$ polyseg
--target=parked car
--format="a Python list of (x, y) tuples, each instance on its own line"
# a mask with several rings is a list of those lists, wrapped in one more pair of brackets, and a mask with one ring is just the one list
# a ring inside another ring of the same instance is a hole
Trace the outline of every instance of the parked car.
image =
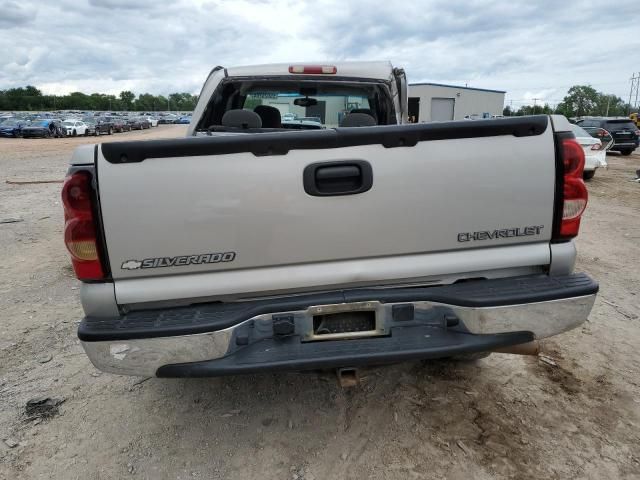
[(192, 117), (190, 116), (182, 116), (175, 121), (176, 124), (190, 124), (191, 122)]
[(141, 117), (128, 117), (127, 122), (130, 127), (130, 129), (135, 130), (142, 130), (148, 128), (150, 128), (150, 123)]
[(95, 136), (99, 135), (99, 133), (96, 127), (96, 122), (94, 118), (92, 117), (84, 117), (83, 121), (87, 127), (85, 135), (89, 136), (90, 135)]
[(0, 136), (7, 137), (20, 137), (22, 134), (22, 129), (30, 123), (28, 120), (20, 118), (8, 118), (3, 121), (0, 125)]
[(66, 136), (67, 130), (60, 120), (54, 119), (36, 119), (22, 129), (22, 136), (25, 138), (42, 137), (49, 138), (53, 137), (57, 138)]
[(66, 132), (67, 136), (71, 136), (86, 135), (87, 126), (82, 120), (69, 119), (62, 122), (63, 126), (66, 128)]
[(119, 133), (131, 131), (131, 127), (125, 118), (121, 117), (110, 117), (110, 119), (113, 125), (113, 128), (114, 132), (118, 132)]
[(102, 134), (106, 134), (111, 135), (114, 131), (114, 126), (113, 121), (111, 117), (97, 117), (95, 120), (95, 127), (98, 135)]
[(148, 121), (151, 127), (157, 127), (159, 123), (159, 120), (156, 118), (152, 116), (148, 116), (144, 115), (146, 116), (141, 117)]
[(158, 121), (159, 124), (174, 124), (179, 117), (173, 114), (171, 114), (161, 115)]
[(613, 139), (613, 144), (610, 148), (610, 150), (619, 152), (623, 155), (629, 155), (637, 148), (640, 143), (640, 131), (632, 120), (628, 118), (618, 118), (594, 117), (579, 120), (575, 123), (584, 128), (588, 127), (592, 128), (594, 127), (603, 129), (610, 133)]
[(593, 136), (578, 125), (572, 124), (571, 128), (578, 142), (584, 150), (585, 158), (585, 163), (583, 177), (586, 180), (593, 178), (597, 169), (601, 167), (607, 167), (606, 156), (606, 143), (604, 146), (600, 139)]
[[(583, 178), (584, 153), (565, 118), (557, 115), (406, 125), (406, 73), (387, 62), (345, 62), (333, 66), (273, 65), (214, 70), (207, 79), (185, 138), (111, 143), (76, 150), (62, 192), (65, 215), (64, 238), (76, 276), (84, 282), (80, 292), (85, 315), (78, 328), (80, 342), (96, 368), (117, 374), (169, 377), (198, 377), (274, 371), (328, 369), (460, 356), (476, 358), (497, 350), (519, 353), (537, 351), (537, 341), (576, 328), (589, 317), (599, 286), (588, 275), (574, 272), (576, 250), (574, 242), (588, 198)], [(239, 93), (280, 89), (284, 98), (295, 88), (308, 105), (313, 90), (363, 98), (378, 120), (368, 113), (350, 113), (341, 128), (310, 130), (299, 136), (264, 123), (258, 114), (235, 103)]]

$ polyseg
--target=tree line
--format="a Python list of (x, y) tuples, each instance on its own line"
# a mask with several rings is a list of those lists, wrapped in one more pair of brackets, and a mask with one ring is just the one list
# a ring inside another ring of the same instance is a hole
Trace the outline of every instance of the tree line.
[(194, 110), (198, 97), (189, 93), (173, 93), (167, 96), (144, 93), (137, 96), (132, 91), (122, 91), (118, 96), (99, 93), (86, 94), (81, 92), (73, 92), (66, 95), (46, 95), (34, 86), (28, 86), (4, 90), (0, 90), (0, 111), (46, 111), (67, 110), (100, 111), (187, 111)]
[(516, 116), (540, 114), (560, 114), (567, 117), (594, 116), (627, 116), (631, 111), (631, 106), (625, 102), (618, 96), (597, 91), (593, 87), (585, 85), (577, 85), (570, 88), (562, 101), (555, 108), (546, 103), (543, 105), (525, 105), (516, 110), (513, 109), (508, 105), (504, 108), (503, 115), (508, 116)]

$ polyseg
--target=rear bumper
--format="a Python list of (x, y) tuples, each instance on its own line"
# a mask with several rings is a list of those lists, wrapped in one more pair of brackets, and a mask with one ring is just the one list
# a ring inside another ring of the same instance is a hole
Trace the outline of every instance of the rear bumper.
[[(172, 377), (213, 376), (263, 371), (298, 370), (385, 363), (414, 359), (436, 358), (496, 349), (554, 335), (572, 329), (585, 321), (592, 308), (598, 288), (598, 284), (583, 273), (564, 276), (530, 276), (507, 279), (473, 281), (440, 287), (352, 290), (248, 302), (205, 304), (198, 306), (136, 312), (117, 318), (85, 318), (80, 324), (78, 335), (87, 354), (96, 368), (116, 374)], [(375, 320), (375, 332), (351, 334), (350, 339), (319, 339), (313, 333), (313, 316), (367, 310)], [(273, 320), (286, 323), (290, 331), (276, 331)]]
[(628, 148), (633, 149), (637, 148), (638, 144), (639, 143), (633, 140), (616, 140), (611, 148), (613, 150), (615, 150), (621, 148)]
[(593, 171), (598, 168), (602, 167), (606, 168), (608, 165), (606, 161), (606, 151), (600, 151), (600, 152), (590, 155), (589, 154), (585, 155), (585, 160), (584, 171)]

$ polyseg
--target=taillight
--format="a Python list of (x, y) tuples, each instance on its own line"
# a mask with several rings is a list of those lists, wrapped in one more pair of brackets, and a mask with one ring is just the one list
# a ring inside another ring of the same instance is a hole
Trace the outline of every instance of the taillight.
[(324, 65), (290, 65), (288, 71), (292, 74), (336, 74), (338, 69), (334, 66)]
[(568, 240), (578, 235), (581, 217), (587, 205), (588, 193), (583, 180), (584, 163), (585, 163), (584, 151), (574, 138), (559, 135), (560, 151), (562, 162), (561, 168), (562, 182), (561, 187), (557, 193), (561, 196), (557, 200), (556, 206), (559, 210), (556, 214), (561, 214), (554, 232), (554, 240)]
[(593, 144), (590, 149), (596, 151), (601, 149), (602, 148), (602, 144), (600, 143), (595, 143), (597, 144)]
[(104, 272), (99, 252), (96, 224), (92, 202), (92, 174), (87, 171), (78, 171), (66, 177), (62, 192), (62, 200), (64, 207), (65, 223), (64, 238), (65, 244), (70, 254), (74, 270), (78, 279), (83, 280), (100, 280), (104, 278)]

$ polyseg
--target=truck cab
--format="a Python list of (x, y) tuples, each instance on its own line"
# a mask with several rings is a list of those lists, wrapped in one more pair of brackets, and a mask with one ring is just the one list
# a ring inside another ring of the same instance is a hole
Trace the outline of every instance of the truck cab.
[[(347, 120), (349, 114), (357, 113), (360, 121), (368, 121), (373, 125), (393, 125), (407, 123), (407, 94), (406, 77), (402, 69), (395, 68), (388, 62), (346, 62), (328, 64), (283, 64), (230, 68), (216, 67), (210, 74), (205, 83), (200, 96), (207, 99), (196, 107), (187, 135), (195, 135), (238, 128), (267, 129), (294, 129), (299, 130), (338, 127), (346, 122), (355, 122), (354, 118)], [(259, 119), (249, 114), (230, 115), (223, 121), (224, 114), (236, 110), (256, 113)], [(362, 115), (373, 117), (373, 121)]]

